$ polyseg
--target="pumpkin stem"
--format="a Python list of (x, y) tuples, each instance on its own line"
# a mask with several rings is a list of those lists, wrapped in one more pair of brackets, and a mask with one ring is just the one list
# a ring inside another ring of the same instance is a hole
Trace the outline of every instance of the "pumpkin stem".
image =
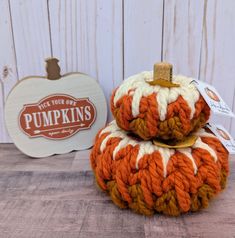
[(154, 80), (162, 79), (160, 80), (166, 80), (171, 82), (172, 80), (172, 65), (166, 62), (162, 62), (154, 64), (154, 76), (153, 74)]
[(175, 87), (179, 87), (180, 85), (172, 82), (172, 65), (166, 62), (162, 62), (154, 64), (153, 80), (151, 81), (147, 81), (148, 84), (152, 86), (154, 86), (158, 85), (158, 86), (170, 88)]
[(58, 64), (59, 60), (56, 58), (48, 58), (44, 61), (46, 61), (46, 65), (47, 79), (52, 80), (56, 80), (61, 78), (60, 72), (60, 68)]

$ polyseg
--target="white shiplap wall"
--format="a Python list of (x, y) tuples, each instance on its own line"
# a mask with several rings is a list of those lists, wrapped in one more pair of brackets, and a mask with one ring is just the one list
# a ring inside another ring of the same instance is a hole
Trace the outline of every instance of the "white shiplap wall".
[(119, 85), (123, 77), (122, 73), (123, 67), (122, 30), (122, 1), (110, 0), (90, 0), (86, 1), (82, 0), (72, 0), (68, 1), (62, 0), (49, 0), (49, 12), (51, 32), (52, 51), (54, 56), (59, 58), (61, 67), (62, 73), (78, 71), (84, 72), (96, 78), (100, 83), (105, 93), (107, 100), (109, 99), (112, 90), (115, 86)]
[[(235, 62), (234, 58), (235, 52), (235, 16), (234, 12), (235, 6), (235, 1), (232, 0), (220, 1), (209, 0), (205, 2), (204, 13), (203, 35), (201, 53), (200, 75), (200, 79), (208, 82), (212, 84), (216, 87), (223, 97), (223, 98), (231, 108), (235, 109)], [(226, 117), (216, 116), (212, 116), (214, 120), (219, 122), (224, 125), (231, 133), (235, 138), (235, 119), (231, 119)]]
[[(7, 95), (13, 86), (19, 79), (28, 75), (44, 75), (44, 59), (51, 56), (59, 57), (62, 73), (74, 71), (82, 71), (89, 74), (98, 80), (104, 91), (108, 101), (112, 90), (126, 77), (143, 70), (150, 70), (154, 62), (162, 60), (171, 61), (174, 65), (174, 72), (196, 77), (209, 82), (215, 86), (229, 105), (235, 109), (235, 62), (233, 58), (235, 51), (235, 15), (233, 11), (235, 4), (234, 0), (197, 0), (100, 0), (0, 0), (0, 7), (1, 11), (0, 18), (0, 50), (1, 54), (0, 61), (0, 142), (9, 142), (10, 140), (5, 130), (3, 110), (5, 100)], [(235, 121), (228, 118), (212, 117), (217, 122), (221, 122), (235, 137)]]
[(14, 40), (12, 32), (12, 25), (10, 11), (10, 5), (8, 1), (0, 1), (0, 7), (1, 11), (0, 18), (0, 90), (0, 142), (7, 142), (11, 140), (8, 135), (5, 126), (3, 109), (4, 111), (4, 104), (7, 96), (12, 87), (14, 86), (18, 79), (15, 50), (14, 44)]
[(123, 47), (124, 53), (124, 78), (128, 77), (139, 72), (146, 70), (151, 70), (153, 66), (153, 62), (161, 61), (161, 55), (163, 16), (163, 0), (147, 0), (143, 2), (143, 0), (124, 0), (124, 13), (123, 11), (124, 21), (123, 29), (124, 37)]
[(181, 74), (186, 75), (197, 78), (199, 74), (199, 70), (200, 54), (202, 34), (203, 22), (203, 17), (204, 1), (200, 0), (196, 1), (188, 0), (178, 1), (180, 0), (168, 0), (165, 5), (164, 24), (163, 47), (163, 60), (171, 62), (174, 66), (174, 72), (177, 74)]

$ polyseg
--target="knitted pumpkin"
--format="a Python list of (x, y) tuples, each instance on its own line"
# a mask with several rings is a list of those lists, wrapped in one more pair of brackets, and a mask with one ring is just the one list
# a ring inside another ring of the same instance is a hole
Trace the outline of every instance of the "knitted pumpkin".
[(107, 127), (103, 129), (97, 134), (95, 144), (92, 150), (90, 158), (92, 167), (98, 184), (100, 188), (108, 193), (115, 204), (121, 208), (130, 208), (141, 214), (150, 215), (156, 212), (174, 216), (190, 211), (195, 211), (208, 206), (209, 200), (225, 188), (226, 181), (229, 171), (228, 158), (228, 154), (226, 150), (217, 138), (212, 134), (201, 129), (195, 134), (197, 137), (194, 144), (191, 147), (179, 149), (174, 149), (164, 148), (154, 145), (152, 141), (141, 141), (118, 127), (114, 120)]
[(143, 139), (146, 140), (153, 138), (157, 138), (166, 140), (170, 139), (175, 140), (181, 140), (191, 132), (195, 131), (203, 126), (209, 118), (210, 110), (208, 106), (199, 92), (193, 84), (191, 84), (192, 78), (188, 78), (183, 76), (172, 76), (172, 68), (171, 64), (161, 63), (155, 65), (154, 75), (152, 71), (148, 72), (144, 72), (127, 78), (113, 93), (111, 99), (111, 108), (113, 115), (117, 122), (118, 126), (125, 130), (133, 132)]

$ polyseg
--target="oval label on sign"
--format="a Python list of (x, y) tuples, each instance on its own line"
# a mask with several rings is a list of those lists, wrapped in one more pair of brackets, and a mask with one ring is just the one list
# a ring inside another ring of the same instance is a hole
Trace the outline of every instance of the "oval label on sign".
[(22, 131), (30, 137), (43, 137), (56, 140), (61, 139), (65, 139), (77, 133), (81, 130), (89, 129), (95, 121), (96, 117), (96, 109), (92, 102), (87, 98), (78, 98), (78, 99), (66, 94), (54, 94), (44, 98), (37, 103), (29, 104), (25, 104), (19, 115), (19, 124)]

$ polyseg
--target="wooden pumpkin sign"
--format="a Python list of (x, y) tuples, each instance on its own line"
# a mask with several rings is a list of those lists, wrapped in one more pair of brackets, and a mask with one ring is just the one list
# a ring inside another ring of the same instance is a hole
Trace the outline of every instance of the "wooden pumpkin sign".
[(58, 60), (54, 58), (48, 58), (46, 62), (47, 77), (39, 76), (32, 76), (22, 79), (13, 89), (10, 93), (7, 99), (5, 109), (5, 119), (8, 132), (16, 146), (24, 153), (32, 157), (43, 157), (55, 154), (61, 154), (69, 152), (73, 150), (79, 150), (86, 149), (92, 146), (94, 138), (100, 128), (105, 125), (107, 116), (107, 106), (104, 94), (96, 81), (88, 75), (81, 73), (72, 73), (61, 76), (58, 64)]

